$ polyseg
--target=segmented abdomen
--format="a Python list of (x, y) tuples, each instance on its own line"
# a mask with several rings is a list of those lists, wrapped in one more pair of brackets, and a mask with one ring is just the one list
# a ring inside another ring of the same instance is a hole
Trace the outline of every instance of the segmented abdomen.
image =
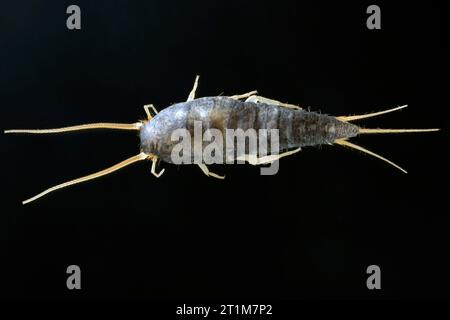
[[(204, 97), (188, 102), (179, 103), (163, 110), (153, 119), (145, 125), (141, 131), (141, 147), (144, 152), (158, 155), (164, 161), (171, 162), (170, 157), (173, 147), (179, 141), (171, 141), (172, 132), (177, 129), (187, 129), (193, 138), (195, 123), (201, 122), (203, 134), (207, 129), (218, 129), (226, 139), (226, 129), (241, 129), (245, 131), (252, 128), (258, 133), (260, 129), (267, 129), (267, 147), (270, 154), (271, 139), (270, 129), (278, 129), (279, 141), (279, 152), (289, 149), (305, 146), (309, 146), (327, 143), (331, 143), (341, 135), (343, 123), (330, 116), (302, 110), (291, 109), (263, 103), (244, 102), (227, 97)], [(212, 142), (204, 142), (203, 147), (208, 145)], [(248, 154), (248, 144), (245, 150)], [(224, 148), (224, 156), (226, 152)]]

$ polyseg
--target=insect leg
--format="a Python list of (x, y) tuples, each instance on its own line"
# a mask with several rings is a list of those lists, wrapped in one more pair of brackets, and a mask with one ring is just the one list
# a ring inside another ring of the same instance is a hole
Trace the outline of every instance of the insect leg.
[(187, 101), (191, 101), (195, 99), (195, 95), (198, 85), (199, 75), (197, 75), (194, 82), (193, 88), (190, 93), (188, 98)]
[(156, 156), (152, 156), (151, 159), (152, 163), (151, 172), (154, 176), (158, 178), (164, 173), (165, 169), (163, 169), (158, 173), (156, 173), (156, 165), (158, 158)]
[(291, 104), (285, 103), (275, 100), (259, 96), (255, 95), (252, 95), (246, 99), (246, 102), (261, 103), (265, 103), (267, 104), (279, 106), (287, 108), (296, 109), (302, 109), (301, 107)]
[(238, 100), (242, 99), (247, 98), (256, 94), (257, 94), (257, 91), (255, 90), (244, 94), (230, 96), (230, 98), (237, 100)]
[(269, 155), (258, 158), (256, 155), (245, 155), (237, 158), (237, 160), (244, 160), (248, 162), (249, 164), (254, 165), (258, 165), (270, 163), (274, 161), (278, 160), (282, 158), (293, 154), (299, 152), (302, 148), (299, 148), (279, 154), (275, 155)]
[(149, 105), (144, 105), (144, 109), (147, 115), (149, 121), (153, 118), (152, 113), (151, 115), (150, 108), (154, 113), (155, 115), (159, 113), (158, 112), (154, 106), (153, 104), (147, 104)]
[(226, 176), (221, 176), (212, 172), (211, 173), (205, 164), (198, 164), (198, 165), (205, 175), (216, 178), (220, 179), (224, 179), (225, 177)]

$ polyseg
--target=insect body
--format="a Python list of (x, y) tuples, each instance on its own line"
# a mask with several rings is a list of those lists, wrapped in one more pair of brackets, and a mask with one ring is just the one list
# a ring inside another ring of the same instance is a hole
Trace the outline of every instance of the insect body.
[[(5, 133), (21, 133), (42, 134), (102, 128), (139, 131), (141, 142), (141, 153), (99, 172), (54, 186), (23, 202), (25, 204), (35, 200), (53, 191), (75, 184), (94, 179), (111, 173), (137, 161), (148, 160), (152, 161), (151, 173), (158, 177), (165, 171), (157, 173), (156, 168), (157, 161), (172, 162), (172, 153), (177, 142), (172, 140), (172, 134), (177, 130), (181, 129), (191, 132), (195, 132), (195, 123), (201, 123), (203, 130), (214, 129), (225, 135), (225, 131), (231, 129), (278, 130), (279, 136), (279, 153), (267, 155), (262, 155), (257, 152), (252, 154), (248, 148), (231, 150), (235, 159), (243, 159), (254, 165), (269, 163), (299, 151), (301, 147), (325, 144), (338, 144), (361, 151), (378, 158), (392, 165), (406, 173), (402, 168), (381, 156), (348, 141), (347, 139), (363, 134), (422, 132), (436, 131), (440, 129), (368, 129), (359, 127), (350, 122), (375, 116), (402, 109), (404, 106), (369, 114), (361, 115), (335, 117), (314, 112), (306, 111), (297, 106), (258, 96), (256, 90), (242, 95), (195, 98), (199, 77), (197, 76), (192, 90), (186, 102), (178, 103), (171, 106), (158, 113), (153, 105), (145, 105), (144, 109), (147, 115), (147, 120), (129, 124), (105, 123), (99, 123), (87, 124), (56, 129), (22, 129), (6, 130)], [(209, 171), (205, 163), (196, 163), (207, 176), (223, 179), (224, 177)], [(203, 153), (206, 144), (202, 144), (201, 148), (193, 152)], [(224, 149), (223, 156), (227, 155)]]
[[(172, 140), (172, 133), (178, 129), (186, 129), (192, 138), (194, 134), (194, 125), (196, 121), (202, 123), (203, 132), (209, 129), (215, 129), (220, 131), (222, 136), (226, 135), (225, 129), (231, 130), (241, 129), (245, 131), (252, 129), (257, 131), (262, 129), (271, 130), (276, 128), (279, 132), (279, 150), (284, 151), (294, 148), (324, 144), (331, 144), (337, 140), (356, 136), (359, 131), (358, 127), (350, 123), (339, 121), (335, 117), (299, 109), (287, 108), (265, 103), (246, 102), (228, 97), (206, 97), (176, 104), (169, 107), (160, 112), (157, 116), (143, 126), (140, 131), (141, 145), (141, 150), (147, 154), (152, 154), (166, 162), (171, 162), (173, 148), (178, 142)], [(235, 148), (234, 152), (236, 159), (244, 156)], [(225, 149), (222, 155), (225, 164)], [(204, 152), (202, 147), (199, 151)]]

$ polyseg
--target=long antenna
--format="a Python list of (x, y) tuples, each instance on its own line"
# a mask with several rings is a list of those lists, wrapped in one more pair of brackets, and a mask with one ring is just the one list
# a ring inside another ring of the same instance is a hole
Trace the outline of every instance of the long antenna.
[(408, 172), (393, 162), (375, 153), (355, 144), (351, 143), (344, 139), (339, 139), (341, 140), (336, 140), (335, 143), (340, 145), (349, 147), (353, 149), (355, 149), (380, 159), (386, 162), (400, 170), (405, 173), (407, 173)]
[(76, 184), (80, 183), (100, 177), (109, 174), (127, 166), (131, 164), (148, 158), (149, 156), (143, 152), (137, 155), (127, 159), (113, 166), (98, 172), (63, 183), (52, 187), (22, 202), (24, 205), (38, 199), (51, 192)]
[(61, 128), (45, 129), (12, 129), (3, 131), (5, 134), (12, 133), (16, 133), (39, 134), (49, 134), (76, 131), (94, 129), (106, 129), (129, 130), (140, 130), (143, 124), (140, 121), (135, 123), (128, 124), (116, 123), (95, 123), (78, 125), (65, 127)]

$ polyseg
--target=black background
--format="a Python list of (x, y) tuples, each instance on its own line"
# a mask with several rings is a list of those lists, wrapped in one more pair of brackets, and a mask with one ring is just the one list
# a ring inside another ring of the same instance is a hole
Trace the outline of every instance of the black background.
[[(131, 132), (97, 131), (45, 136), (1, 135), (2, 207), (0, 217), (1, 275), (0, 298), (93, 298), (220, 299), (335, 299), (448, 298), (450, 262), (447, 165), (447, 101), (442, 98), (447, 88), (444, 60), (449, 54), (443, 47), (444, 9), (435, 4), (377, 3), (381, 8), (382, 30), (368, 30), (366, 8), (371, 2), (352, 4), (344, 2), (220, 1), (16, 1), (0, 5), (0, 100), (1, 128), (47, 128), (91, 122), (133, 122), (144, 117), (143, 104), (153, 103), (159, 109), (186, 99), (196, 74), (201, 74), (198, 96), (231, 95), (258, 89), (259, 94), (334, 115), (360, 114), (409, 103), (409, 109), (363, 122), (367, 127), (444, 128), (440, 133), (362, 137), (352, 140), (391, 159), (410, 171), (407, 175), (373, 158), (335, 146), (305, 149), (297, 155), (283, 159), (276, 176), (260, 176), (259, 168), (248, 165), (214, 166), (213, 171), (227, 175), (224, 181), (206, 178), (196, 166), (159, 165), (167, 171), (159, 180), (150, 174), (150, 163), (142, 162), (98, 180), (59, 191), (23, 207), (21, 201), (51, 186), (107, 167), (139, 152), (139, 139)], [(82, 269), (82, 290), (73, 292), (66, 289), (66, 268), (73, 263)], [(66, 27), (66, 9), (71, 3), (81, 6), (82, 30), (70, 32)], [(366, 266), (379, 264), (382, 274), (382, 290), (369, 291), (366, 287)]]

